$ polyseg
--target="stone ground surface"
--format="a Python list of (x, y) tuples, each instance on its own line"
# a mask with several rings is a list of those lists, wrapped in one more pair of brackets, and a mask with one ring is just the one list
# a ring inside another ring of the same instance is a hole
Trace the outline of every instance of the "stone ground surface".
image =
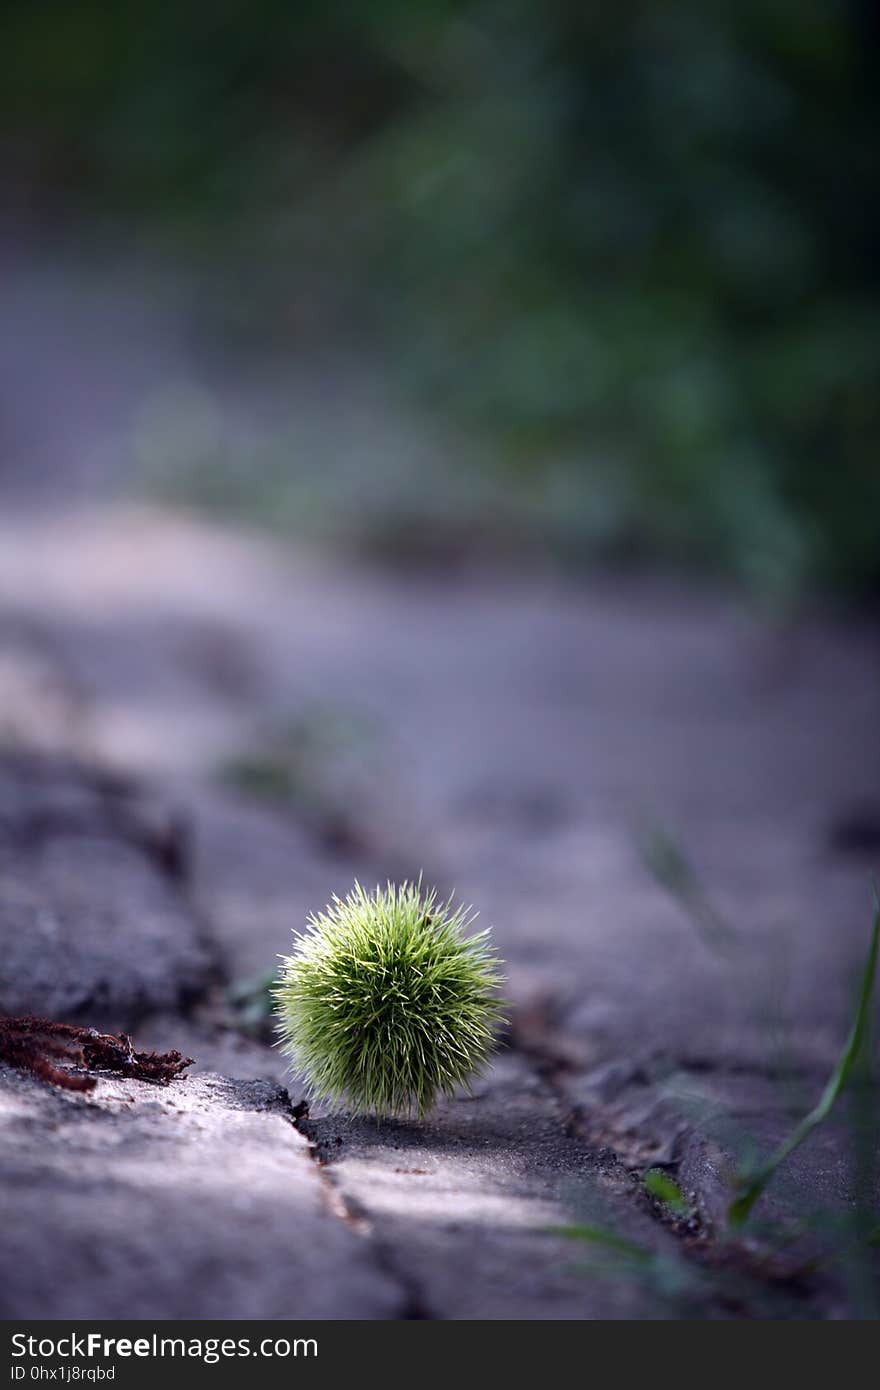
[(352, 1318), (400, 1317), (404, 1306), (398, 1282), (378, 1266), (369, 1244), (329, 1206), (306, 1140), (292, 1126), (287, 1091), (271, 1083), (207, 1076), (163, 1090), (138, 1082), (108, 1080), (88, 1099), (48, 1092), (36, 1082), (4, 1077), (0, 1149), (4, 1178), (4, 1316), (9, 1317), (208, 1318), (289, 1317), (294, 1308), (304, 1317), (328, 1318), (342, 1305)]
[[(880, 860), (878, 642), (873, 629), (816, 619), (772, 629), (720, 599), (646, 584), (573, 586), (535, 576), (395, 574), (356, 568), (166, 512), (90, 508), (65, 515), (34, 513), (0, 519), (0, 927), (0, 1010), (134, 1029), (138, 1044), (189, 1051), (195, 1071), (166, 1090), (104, 1079), (88, 1097), (61, 1094), (0, 1068), (0, 1308), (5, 1316), (92, 1316), (545, 1318), (763, 1315), (836, 1316), (865, 1310), (864, 1271), (801, 1267), (828, 1224), (851, 1212), (853, 1136), (846, 1114), (797, 1153), (758, 1210), (798, 1235), (785, 1257), (760, 1232), (731, 1244), (723, 1227), (730, 1175), (751, 1138), (764, 1152), (818, 1097), (848, 1027), (852, 983), (870, 928), (869, 874)], [(420, 872), (478, 905), (508, 965), (511, 1026), (504, 1050), (473, 1096), (444, 1104), (425, 1124), (371, 1123), (320, 1110), (296, 1117), (303, 1091), (274, 1050), (239, 1033), (224, 985), (269, 970), (307, 914), (352, 882)], [(637, 841), (645, 825), (658, 822), (679, 834), (731, 929), (723, 939), (694, 925), (647, 872)], [(679, 1180), (693, 1212), (677, 1219), (646, 1196), (641, 1174), (656, 1163)], [(573, 1242), (555, 1230), (584, 1223), (629, 1246)]]

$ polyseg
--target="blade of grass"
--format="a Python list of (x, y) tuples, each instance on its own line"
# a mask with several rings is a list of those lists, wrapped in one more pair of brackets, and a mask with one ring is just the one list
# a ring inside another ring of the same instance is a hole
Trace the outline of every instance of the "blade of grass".
[(653, 1168), (646, 1171), (643, 1176), (643, 1184), (647, 1192), (676, 1216), (687, 1217), (692, 1214), (692, 1209), (680, 1188), (668, 1175), (658, 1168)]
[(737, 932), (719, 912), (706, 891), (697, 873), (678, 841), (659, 823), (655, 822), (642, 828), (638, 836), (641, 857), (646, 867), (660, 886), (674, 899), (690, 918), (709, 948), (726, 957), (735, 956), (739, 944)]
[(649, 1291), (672, 1316), (684, 1316), (710, 1297), (713, 1291), (723, 1292), (728, 1282), (727, 1272), (692, 1263), (676, 1252), (666, 1253), (652, 1250), (607, 1228), (590, 1223), (568, 1226), (547, 1228), (546, 1232), (593, 1248), (595, 1253), (583, 1268), (590, 1274), (608, 1278), (631, 1280)]
[(757, 1169), (740, 1180), (740, 1192), (728, 1208), (728, 1220), (732, 1227), (741, 1226), (779, 1167), (828, 1116), (851, 1074), (865, 1038), (880, 946), (880, 898), (876, 906), (870, 943), (860, 982), (855, 1015), (850, 1031), (833, 1072), (818, 1102), (793, 1131)]
[(597, 1226), (586, 1224), (547, 1228), (547, 1234), (552, 1234), (574, 1241), (595, 1245), (638, 1262), (649, 1262), (652, 1258), (652, 1252), (610, 1230)]

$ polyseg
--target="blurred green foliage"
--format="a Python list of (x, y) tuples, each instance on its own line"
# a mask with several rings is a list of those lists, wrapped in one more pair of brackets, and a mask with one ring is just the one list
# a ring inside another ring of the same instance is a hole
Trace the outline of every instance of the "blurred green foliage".
[(74, 206), (98, 219), (129, 219), (218, 271), (217, 331), (228, 335), (254, 322), (265, 341), (309, 349), (333, 325), (356, 326), (391, 378), (483, 440), (501, 505), (513, 498), (538, 532), (572, 555), (691, 559), (737, 575), (765, 594), (784, 597), (816, 584), (858, 594), (880, 586), (880, 468), (874, 453), (880, 406), (877, 257), (880, 192), (875, 169), (878, 27), (874, 6), (849, 0), (621, 0), (611, 7), (579, 0), (363, 0), (363, 4), (225, 0), (169, 7), (62, 0), (11, 0), (0, 23), (5, 180), (31, 210)]

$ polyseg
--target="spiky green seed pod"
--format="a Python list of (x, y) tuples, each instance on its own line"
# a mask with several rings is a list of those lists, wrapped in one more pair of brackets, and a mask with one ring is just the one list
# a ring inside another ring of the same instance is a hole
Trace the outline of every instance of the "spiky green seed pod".
[(438, 1097), (467, 1084), (485, 1063), (493, 1048), (493, 1028), (503, 1012), (496, 994), (501, 979), (498, 960), (489, 943), (489, 931), (465, 935), (474, 920), (469, 911), (438, 900), (436, 891), (423, 892), (421, 883), (389, 884), (368, 894), (358, 883), (344, 900), (335, 897), (324, 913), (310, 917), (305, 933), (296, 935), (293, 954), (285, 960), (276, 995), (277, 1021), (281, 1044), (316, 1096), (347, 1105), (354, 1112), (381, 1115), (424, 1114)]

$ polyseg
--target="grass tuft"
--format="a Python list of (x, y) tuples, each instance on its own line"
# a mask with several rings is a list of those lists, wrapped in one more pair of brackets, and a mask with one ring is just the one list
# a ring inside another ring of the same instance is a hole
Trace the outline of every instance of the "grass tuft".
[(348, 1104), (353, 1112), (386, 1115), (424, 1114), (439, 1097), (467, 1084), (488, 1060), (502, 1009), (497, 993), (500, 980), (499, 962), (489, 943), (489, 931), (466, 935), (474, 919), (469, 910), (439, 901), (435, 890), (423, 891), (420, 881), (368, 892), (358, 883), (345, 899), (334, 898), (325, 912), (310, 918), (305, 934), (297, 934), (293, 953), (285, 959), (275, 997), (280, 1043), (317, 1097)]

